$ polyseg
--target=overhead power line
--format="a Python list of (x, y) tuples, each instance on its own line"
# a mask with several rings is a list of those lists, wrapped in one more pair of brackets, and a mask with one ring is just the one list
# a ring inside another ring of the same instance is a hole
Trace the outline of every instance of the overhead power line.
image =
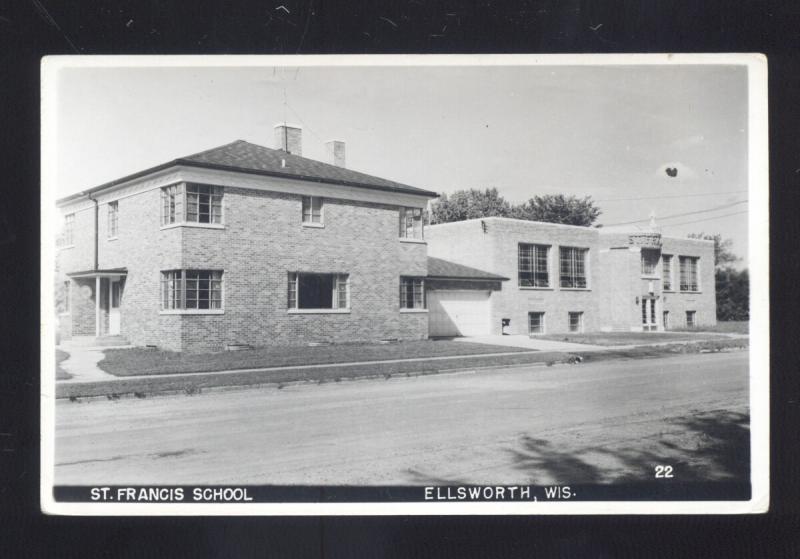
[[(711, 212), (729, 208), (744, 203), (748, 203), (747, 199), (707, 209), (681, 213), (658, 217), (658, 219), (668, 219)], [(613, 226), (635, 224), (649, 221), (649, 217), (648, 219), (643, 219), (626, 222), (615, 223), (606, 225), (606, 227)]]
[(644, 197), (620, 198), (597, 199), (596, 202), (630, 201), (657, 199), (682, 198), (710, 196), (715, 195), (747, 193), (747, 190), (739, 190), (735, 191), (723, 191), (704, 193), (677, 195), (649, 196)]
[(740, 215), (749, 213), (746, 210), (717, 216), (714, 216), (702, 219), (687, 221), (676, 223), (664, 225), (663, 227), (668, 227), (698, 223), (733, 216)]

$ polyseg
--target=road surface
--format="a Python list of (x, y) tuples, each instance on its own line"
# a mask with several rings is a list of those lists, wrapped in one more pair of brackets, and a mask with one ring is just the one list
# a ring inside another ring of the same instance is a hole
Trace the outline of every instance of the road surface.
[(434, 376), (246, 389), (195, 395), (83, 402), (59, 401), (56, 405), (55, 484), (272, 484), (341, 485), (514, 484), (586, 483), (652, 479), (655, 465), (673, 465), (676, 477), (686, 480), (748, 480), (748, 352), (735, 352), (543, 367), (512, 368)]

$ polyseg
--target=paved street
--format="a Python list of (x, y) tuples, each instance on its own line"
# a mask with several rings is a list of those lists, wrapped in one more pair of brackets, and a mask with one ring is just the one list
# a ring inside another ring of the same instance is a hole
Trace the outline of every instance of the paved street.
[(56, 484), (385, 484), (418, 485), (436, 483), (570, 483), (652, 479), (655, 464), (671, 464), (679, 480), (748, 478), (748, 352), (736, 352), (603, 362), (570, 366), (512, 368), (459, 374), (212, 392), (199, 395), (83, 402), (59, 401), (56, 406)]

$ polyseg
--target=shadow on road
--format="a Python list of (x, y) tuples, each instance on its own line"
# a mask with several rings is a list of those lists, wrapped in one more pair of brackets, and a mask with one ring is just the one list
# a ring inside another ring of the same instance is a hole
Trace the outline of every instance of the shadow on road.
[(520, 440), (518, 446), (510, 450), (515, 468), (522, 471), (527, 482), (533, 484), (556, 483), (605, 483), (653, 480), (655, 465), (672, 465), (674, 478), (684, 481), (748, 481), (750, 457), (749, 448), (749, 414), (723, 410), (716, 410), (668, 420), (665, 432), (643, 438), (632, 444), (628, 441), (600, 446), (556, 446), (550, 441), (525, 435)]

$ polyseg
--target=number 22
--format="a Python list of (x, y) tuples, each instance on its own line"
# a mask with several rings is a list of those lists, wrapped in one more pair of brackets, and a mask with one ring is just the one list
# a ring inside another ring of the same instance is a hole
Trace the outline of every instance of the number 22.
[(673, 478), (673, 467), (668, 465), (664, 466), (665, 465), (656, 465), (655, 468), (655, 478)]

